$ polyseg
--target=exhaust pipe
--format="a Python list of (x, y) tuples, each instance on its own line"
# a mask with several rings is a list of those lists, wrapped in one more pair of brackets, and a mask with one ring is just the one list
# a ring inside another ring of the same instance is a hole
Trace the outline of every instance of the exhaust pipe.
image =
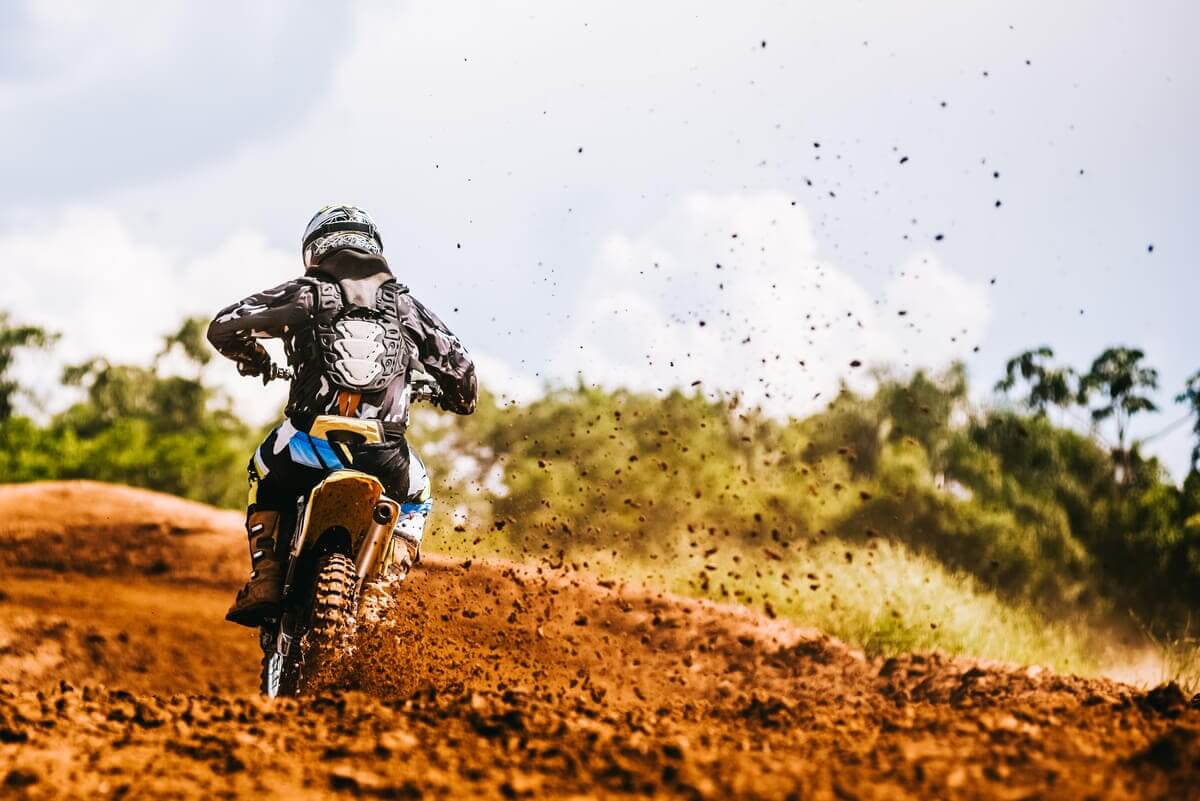
[(397, 502), (382, 498), (372, 511), (372, 522), (365, 534), (357, 554), (355, 564), (357, 576), (357, 589), (360, 593), (364, 581), (374, 570), (387, 540), (391, 535), (400, 510)]

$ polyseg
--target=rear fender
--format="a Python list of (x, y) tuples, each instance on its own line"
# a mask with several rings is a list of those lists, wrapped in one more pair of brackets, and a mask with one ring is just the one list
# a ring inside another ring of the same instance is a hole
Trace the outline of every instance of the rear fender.
[(373, 512), (383, 495), (383, 486), (377, 478), (357, 471), (342, 470), (333, 472), (311, 491), (298, 519), (289, 557), (288, 572), (285, 587), (292, 586), (297, 566), (312, 552), (332, 550), (340, 551), (353, 558), (358, 553), (373, 522)]

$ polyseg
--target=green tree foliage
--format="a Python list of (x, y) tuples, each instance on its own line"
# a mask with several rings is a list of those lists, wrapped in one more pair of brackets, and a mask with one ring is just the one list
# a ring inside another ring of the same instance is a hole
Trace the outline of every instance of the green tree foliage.
[(1069, 367), (1054, 367), (1047, 362), (1054, 357), (1053, 349), (1044, 345), (1019, 354), (1008, 361), (1005, 368), (1005, 377), (995, 385), (997, 391), (1009, 393), (1022, 380), (1028, 387), (1028, 393), (1023, 402), (1029, 408), (1039, 415), (1044, 415), (1048, 406), (1067, 406), (1073, 401), (1075, 394), (1072, 385), (1076, 378), (1074, 371)]
[(1175, 399), (1177, 403), (1186, 403), (1193, 418), (1193, 434), (1196, 440), (1191, 453), (1191, 465), (1194, 472), (1200, 459), (1200, 371), (1188, 378), (1184, 389)]
[[(1042, 347), (1010, 362), (1009, 378), (1030, 382), (1032, 415), (1011, 409), (973, 409), (961, 364), (938, 373), (919, 371), (902, 378), (877, 371), (875, 390), (864, 395), (843, 387), (826, 409), (801, 419), (778, 419), (733, 398), (684, 392), (646, 393), (602, 390), (582, 384), (553, 390), (531, 404), (502, 406), (485, 391), (474, 416), (457, 417), (420, 410), (410, 430), (439, 487), (435, 531), (463, 536), (466, 549), (491, 548), (553, 565), (607, 563), (631, 572), (690, 570), (672, 577), (699, 594), (751, 603), (750, 589), (782, 608), (813, 609), (818, 586), (853, 592), (854, 577), (837, 582), (830, 574), (841, 554), (858, 569), (876, 553), (880, 564), (904, 564), (898, 553), (943, 567), (996, 597), (1051, 613), (1136, 615), (1165, 629), (1181, 629), (1200, 600), (1200, 473), (1192, 472), (1180, 488), (1171, 483), (1156, 460), (1142, 458), (1135, 447), (1111, 452), (1091, 436), (1054, 425), (1044, 409), (1063, 400), (1069, 369), (1049, 366), (1050, 350)], [(80, 400), (42, 425), (19, 415), (0, 421), (0, 474), (6, 481), (78, 477), (130, 483), (234, 507), (243, 499), (244, 465), (258, 435), (233, 416), (227, 399), (204, 383), (203, 321), (189, 320), (164, 340), (160, 355), (147, 367), (96, 359), (68, 368), (63, 378)], [(1158, 381), (1138, 350), (1114, 349), (1098, 358), (1085, 379), (1088, 399), (1100, 399), (1096, 420), (1115, 419), (1123, 432), (1131, 416), (1150, 409), (1146, 394)], [(912, 622), (875, 609), (868, 620), (913, 635)], [(4, 340), (14, 347), (44, 341), (29, 333)], [(1200, 378), (1193, 378), (1183, 396), (1195, 408)], [(837, 616), (837, 595), (820, 602)]]
[(527, 406), (501, 409), (486, 395), (473, 417), (452, 419), (446, 427), (430, 432), (418, 424), (413, 426), (416, 439), (426, 438), (426, 449), (435, 472), (452, 473), (465, 454), (473, 468), (460, 479), (457, 496), (467, 498), (481, 490), (489, 493), (488, 516), (519, 545), (534, 553), (557, 553), (580, 547), (614, 549), (621, 553), (664, 556), (698, 530), (735, 538), (764, 539), (783, 536), (780, 530), (770, 533), (763, 525), (764, 516), (789, 517), (781, 511), (805, 508), (808, 496), (788, 494), (788, 477), (811, 472), (801, 458), (797, 424), (780, 425), (754, 410), (743, 410), (676, 391), (660, 397), (622, 391), (610, 392), (580, 386), (552, 392)]
[(156, 359), (156, 364), (176, 350), (180, 351), (184, 357), (198, 369), (208, 365), (212, 360), (214, 352), (207, 340), (208, 321), (201, 317), (190, 317), (185, 319), (177, 330), (164, 338), (164, 344)]
[(825, 543), (844, 542), (860, 549), (891, 541), (967, 574), (1002, 596), (1061, 614), (1088, 612), (1180, 622), (1200, 599), (1200, 478), (1190, 478), (1182, 490), (1169, 483), (1158, 462), (1133, 456), (1123, 479), (1112, 454), (1090, 437), (1054, 426), (1045, 416), (1003, 411), (971, 412), (961, 366), (940, 374), (916, 373), (905, 381), (881, 376), (877, 391), (863, 397), (844, 389), (825, 411), (800, 420), (778, 420), (731, 402), (677, 392), (655, 395), (580, 387), (558, 390), (527, 406), (502, 408), (486, 397), (476, 416), (413, 425), (438, 481), (442, 505), (474, 516), (458, 526), (477, 540), (485, 528), (522, 558), (543, 557), (552, 565), (602, 559), (632, 560), (663, 566), (700, 557), (738, 559), (731, 574), (702, 572), (693, 581), (704, 594), (735, 596), (740, 581)]
[(1079, 381), (1078, 400), (1081, 405), (1089, 405), (1093, 397), (1098, 395), (1100, 404), (1091, 409), (1092, 420), (1099, 423), (1110, 418), (1114, 421), (1117, 433), (1117, 448), (1123, 454), (1129, 422), (1134, 415), (1147, 411), (1154, 411), (1158, 408), (1145, 393), (1157, 389), (1159, 376), (1156, 370), (1143, 364), (1144, 353), (1137, 348), (1115, 347), (1106, 350), (1096, 358), (1088, 372)]
[(254, 432), (235, 417), (226, 398), (204, 383), (199, 370), (208, 352), (194, 348), (194, 332), (203, 330), (202, 321), (190, 320), (165, 341), (163, 353), (181, 351), (185, 376), (166, 374), (157, 363), (149, 367), (114, 364), (100, 358), (66, 368), (63, 382), (82, 391), (83, 399), (53, 417), (46, 426), (38, 426), (25, 417), (14, 417), (0, 424), (0, 474), (10, 481), (61, 478), (85, 478), (138, 485), (220, 505), (235, 506), (244, 498), (244, 465), (254, 441)]
[(0, 311), (0, 422), (9, 418), (13, 415), (13, 400), (20, 388), (11, 376), (11, 371), (17, 351), (24, 349), (48, 347), (57, 339), (57, 335), (37, 326), (14, 323), (7, 312)]

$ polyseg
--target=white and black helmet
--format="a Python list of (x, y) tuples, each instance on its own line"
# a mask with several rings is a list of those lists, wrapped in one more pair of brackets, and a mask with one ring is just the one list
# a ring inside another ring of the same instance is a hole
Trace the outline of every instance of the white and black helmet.
[(320, 209), (308, 223), (302, 241), (302, 257), (306, 268), (314, 268), (324, 258), (335, 251), (349, 249), (376, 256), (382, 255), (383, 245), (382, 239), (372, 218), (366, 211), (354, 206), (344, 205), (329, 205)]

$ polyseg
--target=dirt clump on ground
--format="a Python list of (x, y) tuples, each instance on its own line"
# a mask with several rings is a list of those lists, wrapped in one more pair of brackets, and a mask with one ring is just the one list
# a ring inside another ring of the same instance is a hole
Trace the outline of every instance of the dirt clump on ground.
[[(0, 536), (0, 796), (18, 798), (235, 798), (266, 793), (278, 798), (543, 798), (1050, 799), (1200, 798), (1200, 711), (1174, 684), (1151, 689), (929, 654), (870, 660), (832, 638), (736, 607), (689, 600), (590, 577), (501, 562), (429, 558), (393, 593), (390, 608), (362, 630), (323, 688), (310, 698), (269, 701), (256, 694), (256, 635), (220, 620), (244, 558), (239, 517), (149, 494), (96, 484), (0, 488), (0, 520), (10, 502), (38, 508)], [(161, 554), (167, 569), (147, 574), (138, 555), (49, 565), (11, 542), (33, 530), (60, 536), (64, 554), (94, 536), (78, 508), (105, 511), (106, 552), (139, 547), (149, 527), (211, 561), (206, 582), (176, 554)], [(54, 517), (61, 505), (36, 503), (36, 493), (72, 498), (70, 517)]]

